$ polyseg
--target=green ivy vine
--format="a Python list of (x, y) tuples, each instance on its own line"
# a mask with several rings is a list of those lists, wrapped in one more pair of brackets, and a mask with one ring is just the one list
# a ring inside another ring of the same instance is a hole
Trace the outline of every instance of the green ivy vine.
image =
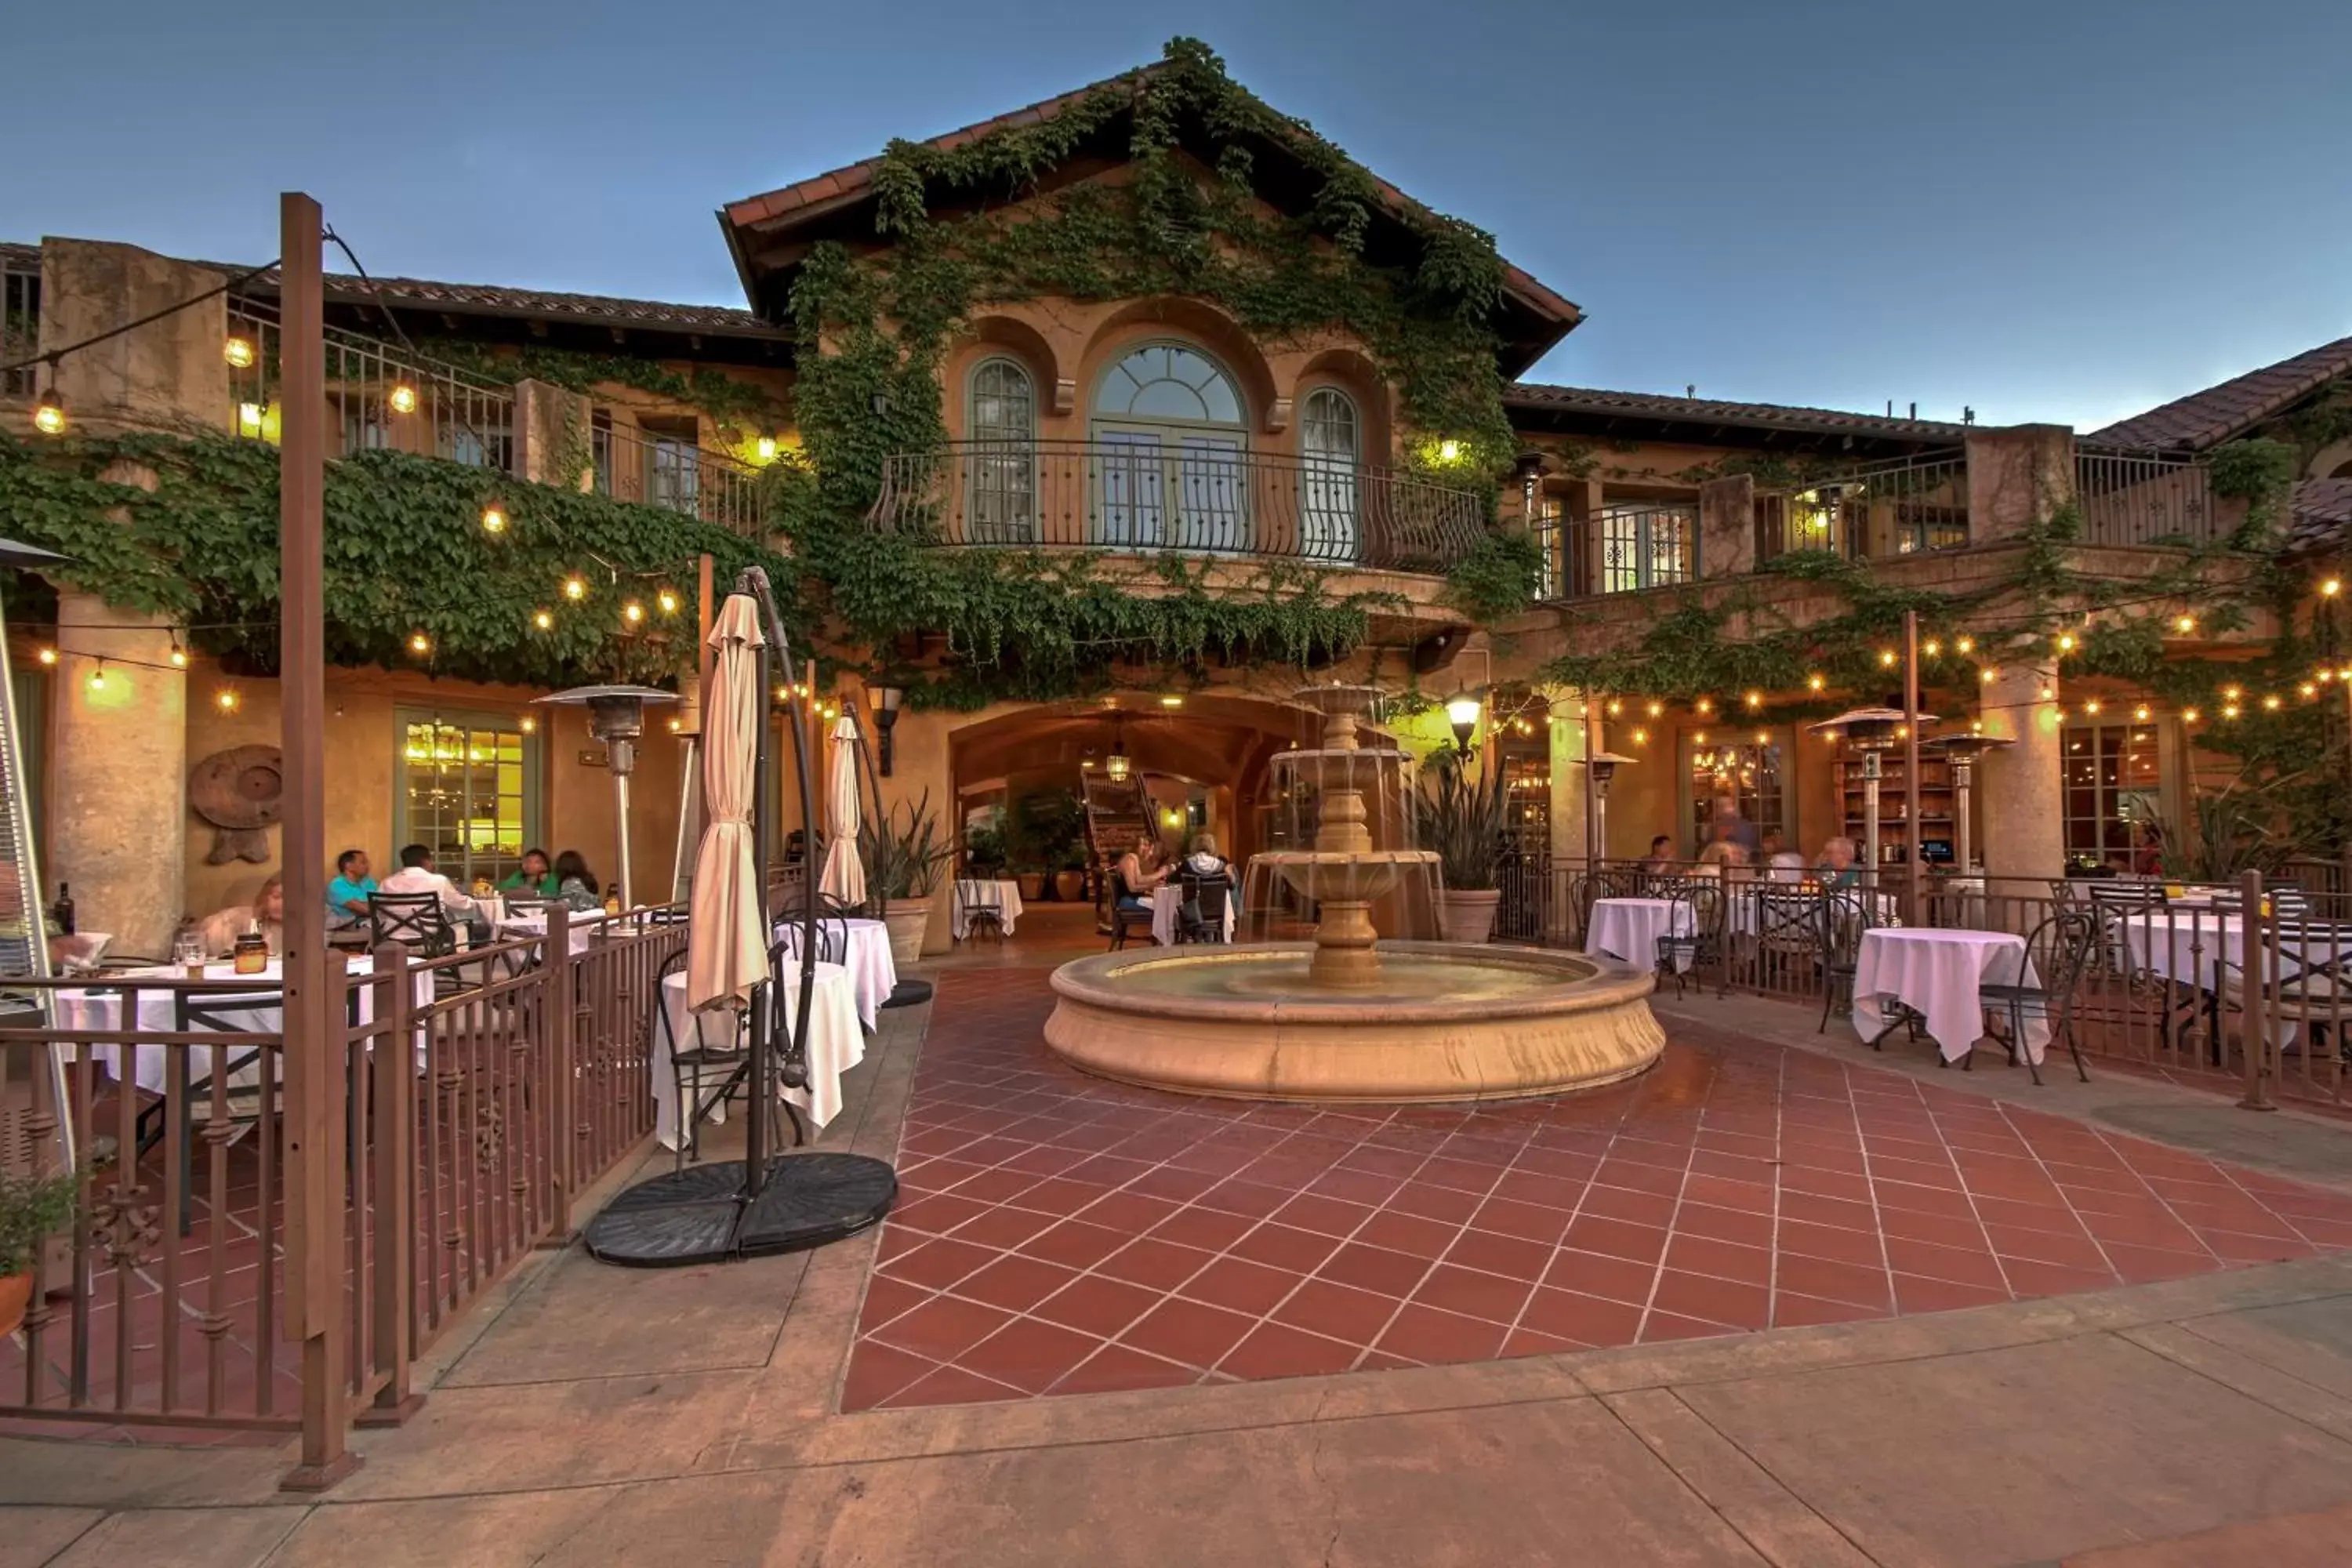
[[(698, 556), (709, 552), (721, 582), (756, 563), (789, 590), (793, 563), (691, 516), (551, 486), (520, 483), (493, 471), (401, 453), (373, 450), (328, 464), (325, 472), (325, 615), (330, 660), (494, 682), (557, 686), (607, 680), (667, 682), (694, 667), (692, 605)], [(68, 556), (47, 577), (125, 610), (166, 616), (189, 629), (189, 644), (238, 669), (274, 669), (278, 637), (278, 452), (271, 445), (223, 437), (129, 435), (28, 443), (0, 435), (0, 533)], [(106, 477), (126, 464), (155, 475), (154, 490)], [(494, 535), (479, 525), (485, 506), (501, 507), (507, 526)], [(663, 589), (677, 597), (677, 617), (659, 610)], [(564, 584), (575, 576), (585, 587), (582, 599), (567, 598)], [(646, 613), (634, 627), (622, 616), (632, 600)]]

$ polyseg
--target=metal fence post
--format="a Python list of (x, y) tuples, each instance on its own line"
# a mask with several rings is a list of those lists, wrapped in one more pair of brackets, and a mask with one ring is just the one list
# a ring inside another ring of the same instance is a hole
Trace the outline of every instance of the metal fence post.
[(2269, 1042), (2263, 1006), (2263, 987), (2262, 964), (2265, 929), (2271, 922), (2263, 910), (2263, 877), (2259, 871), (2247, 870), (2241, 879), (2242, 900), (2241, 988), (2242, 1045), (2245, 1064), (2245, 1093), (2240, 1108), (2259, 1111), (2275, 1110), (2276, 1107), (2268, 1098), (2266, 1079)]

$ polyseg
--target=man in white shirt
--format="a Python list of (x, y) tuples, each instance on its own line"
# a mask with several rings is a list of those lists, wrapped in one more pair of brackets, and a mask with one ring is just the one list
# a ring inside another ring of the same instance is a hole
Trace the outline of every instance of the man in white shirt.
[(435, 868), (435, 858), (430, 848), (421, 844), (411, 844), (400, 850), (401, 869), (383, 880), (378, 891), (390, 894), (436, 893), (451, 919), (472, 926), (478, 941), (487, 935), (488, 925), (485, 912), (478, 901), (457, 889), (452, 881)]

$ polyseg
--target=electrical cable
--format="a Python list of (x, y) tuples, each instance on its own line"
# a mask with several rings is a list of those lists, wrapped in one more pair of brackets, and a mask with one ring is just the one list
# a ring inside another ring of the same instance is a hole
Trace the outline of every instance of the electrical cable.
[(19, 361), (0, 365), (0, 374), (45, 363), (53, 368), (64, 357), (152, 323), (224, 293), (278, 267), (277, 260), (236, 275), (217, 286), (144, 316), (63, 347), (43, 351)]

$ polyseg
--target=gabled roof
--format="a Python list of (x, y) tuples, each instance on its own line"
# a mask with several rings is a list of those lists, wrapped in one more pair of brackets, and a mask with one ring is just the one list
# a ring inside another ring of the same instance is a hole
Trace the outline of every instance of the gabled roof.
[(2289, 407), (2335, 378), (2352, 373), (2352, 337), (2347, 337), (2227, 381), (2092, 433), (2085, 439), (2094, 444), (2124, 449), (2201, 450), (2232, 438)]
[(2297, 552), (2318, 550), (2342, 551), (2352, 537), (2352, 478), (2305, 479), (2295, 484), (2291, 496), (2288, 549)]
[[(366, 281), (352, 274), (325, 273), (325, 297), (333, 303), (366, 305), (379, 297), (390, 305), (432, 311), (641, 328), (685, 333), (709, 333), (777, 339), (784, 334), (752, 311), (732, 307), (680, 304), (587, 294), (383, 276)], [(40, 246), (0, 242), (0, 258), (13, 268), (38, 268)], [(246, 286), (265, 296), (278, 289), (278, 274), (274, 269), (263, 272)], [(244, 272), (246, 264), (198, 263), (233, 274)]]
[(1849, 435), (1902, 441), (1952, 443), (1964, 439), (1969, 426), (1801, 406), (1722, 401), (1515, 382), (1504, 390), (1506, 410), (1558, 413), (1672, 425), (1709, 426), (1828, 436)]
[[(846, 235), (873, 239), (869, 210), (877, 200), (873, 182), (882, 160), (877, 156), (725, 205), (718, 215), (751, 299), (782, 310), (782, 289), (764, 287), (793, 270), (808, 242)], [(1503, 325), (1505, 374), (1516, 374), (1534, 363), (1582, 319), (1580, 308), (1507, 260), (1504, 265), (1507, 312), (1511, 319)], [(1045, 122), (1104, 89), (1140, 82), (1167, 69), (1154, 63), (929, 139), (926, 145), (952, 152), (996, 131)], [(1377, 175), (1370, 175), (1377, 196), (1397, 220), (1438, 216)], [(1284, 157), (1292, 150), (1270, 142), (1265, 151)]]

